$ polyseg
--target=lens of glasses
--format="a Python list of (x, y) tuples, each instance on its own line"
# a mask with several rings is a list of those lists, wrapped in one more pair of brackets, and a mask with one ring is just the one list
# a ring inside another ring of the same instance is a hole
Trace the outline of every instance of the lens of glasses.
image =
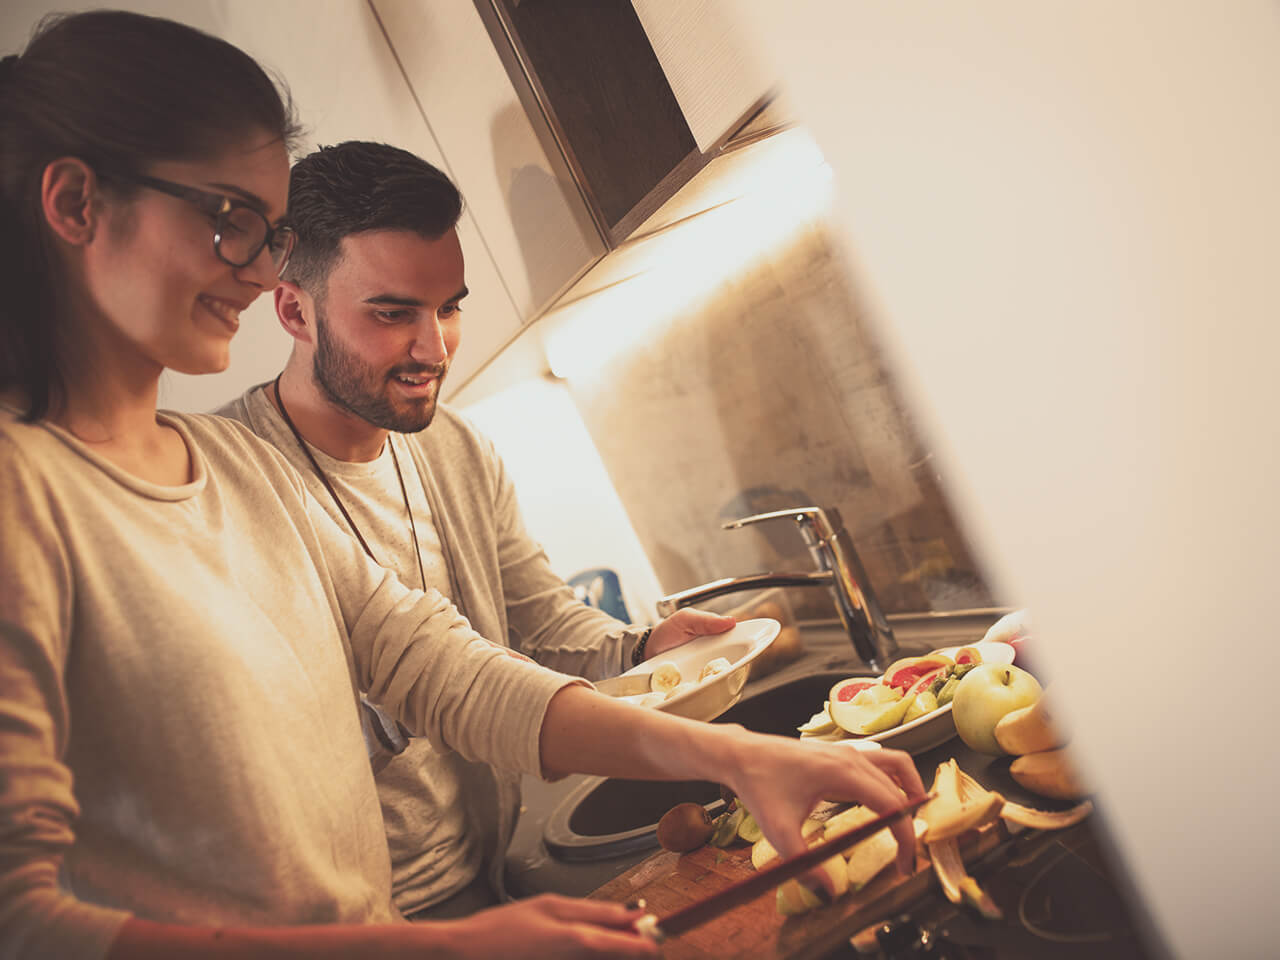
[(238, 266), (244, 266), (250, 263), (262, 249), (269, 229), (268, 223), (260, 214), (248, 207), (234, 207), (221, 215), (218, 230), (218, 252), (228, 262)]
[(291, 227), (277, 227), (273, 233), (269, 242), (269, 255), (278, 273), (282, 273), (287, 265), (296, 240), (296, 235)]

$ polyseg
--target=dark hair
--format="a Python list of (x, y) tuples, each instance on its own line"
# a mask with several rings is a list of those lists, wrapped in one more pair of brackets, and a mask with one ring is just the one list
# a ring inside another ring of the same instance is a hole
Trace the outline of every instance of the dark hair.
[(464, 205), (459, 191), (443, 172), (414, 154), (386, 144), (361, 141), (350, 141), (322, 148), (296, 162), (291, 171), (287, 216), (298, 237), (285, 276), (305, 289), (319, 301), (323, 300), (328, 274), (338, 257), (343, 237), (372, 230), (408, 230), (433, 240), (457, 225)]
[(249, 55), (226, 41), (174, 21), (127, 12), (108, 10), (43, 18), (21, 57), (8, 57), (0, 68), (0, 291), (0, 389), (21, 385), (27, 398), (27, 419), (43, 417), (64, 386), (58, 363), (56, 258), (41, 212), (40, 183), (46, 164), (62, 156), (76, 156), (95, 169), (136, 172), (159, 160), (187, 160), (210, 154), (256, 128), (278, 136), (289, 149), (300, 132), (287, 93)]

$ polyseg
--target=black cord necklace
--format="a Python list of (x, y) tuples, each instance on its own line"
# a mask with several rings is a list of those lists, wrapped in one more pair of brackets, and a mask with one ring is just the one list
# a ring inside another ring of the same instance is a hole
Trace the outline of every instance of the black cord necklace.
[[(332, 498), (366, 553), (374, 562), (378, 562), (367, 542), (290, 417), (280, 392), (278, 375), (273, 382), (274, 395), (278, 407), (292, 434), (320, 480)], [(424, 567), (414, 519), (402, 473), (390, 434), (388, 434), (387, 441), (397, 476), (408, 518), (422, 584), (423, 592), (427, 590)]]

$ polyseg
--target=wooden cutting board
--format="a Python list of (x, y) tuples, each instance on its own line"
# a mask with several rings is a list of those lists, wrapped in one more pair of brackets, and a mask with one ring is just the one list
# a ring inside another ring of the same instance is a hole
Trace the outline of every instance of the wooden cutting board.
[[(903, 877), (888, 868), (858, 893), (848, 893), (829, 906), (788, 918), (778, 915), (773, 891), (664, 943), (663, 956), (669, 960), (743, 957), (760, 960), (820, 958), (860, 931), (904, 911), (938, 885), (928, 857), (918, 856), (913, 874)], [(590, 894), (595, 898), (621, 902), (644, 898), (647, 910), (660, 917), (752, 874), (749, 845), (722, 849), (708, 846), (684, 855), (661, 851)], [(966, 862), (986, 854), (1009, 838), (1002, 824), (993, 824), (960, 838), (961, 853)]]

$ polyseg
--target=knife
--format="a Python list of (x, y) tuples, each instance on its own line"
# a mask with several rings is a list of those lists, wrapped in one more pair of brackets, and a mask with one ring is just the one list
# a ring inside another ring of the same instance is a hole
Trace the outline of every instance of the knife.
[(661, 918), (649, 914), (636, 922), (636, 930), (658, 942), (681, 934), (757, 897), (776, 886), (803, 873), (891, 824), (898, 818), (912, 813), (931, 798), (926, 796), (907, 803), (897, 810), (878, 817), (862, 825), (822, 841), (802, 853), (775, 863), (713, 894), (678, 909)]

